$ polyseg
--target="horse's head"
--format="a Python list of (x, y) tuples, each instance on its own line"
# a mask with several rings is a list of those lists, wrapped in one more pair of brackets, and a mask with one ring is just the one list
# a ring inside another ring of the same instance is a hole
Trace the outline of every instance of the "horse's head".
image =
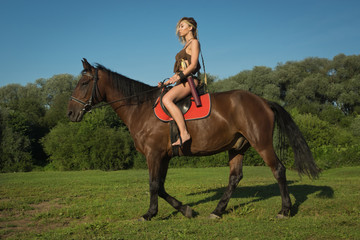
[(68, 107), (68, 116), (72, 122), (77, 122), (81, 121), (85, 113), (91, 111), (92, 107), (93, 106), (101, 101), (97, 96), (100, 96), (98, 84), (99, 77), (98, 76), (98, 70), (89, 64), (85, 58), (82, 61), (84, 69), (82, 72), (82, 75), (70, 99)]

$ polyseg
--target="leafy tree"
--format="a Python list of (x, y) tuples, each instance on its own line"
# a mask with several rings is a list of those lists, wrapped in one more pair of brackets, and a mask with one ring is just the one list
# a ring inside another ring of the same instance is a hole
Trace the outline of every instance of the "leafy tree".
[(249, 91), (266, 98), (270, 100), (278, 100), (280, 92), (279, 86), (276, 80), (271, 68), (260, 66), (261, 67), (256, 67), (251, 71), (244, 71), (232, 77), (216, 82), (211, 85), (211, 89), (214, 91), (226, 91), (236, 89), (240, 89)]
[(338, 124), (343, 125), (344, 119), (345, 118), (344, 114), (341, 110), (341, 109), (333, 105), (325, 104), (321, 106), (321, 111), (317, 113), (319, 118), (324, 121), (328, 122), (328, 123), (336, 125)]
[(350, 131), (352, 132), (354, 136), (359, 137), (360, 137), (360, 115), (357, 115), (352, 122), (350, 127)]
[(41, 90), (33, 84), (29, 84), (24, 87), (20, 85), (16, 84), (11, 84), (4, 87), (0, 88), (0, 106), (16, 111), (23, 113), (27, 116), (28, 120), (35, 124), (40, 124), (42, 120), (42, 117), (45, 113), (45, 109), (41, 97)]
[(0, 107), (0, 163), (0, 172), (7, 172), (30, 171), (33, 165), (33, 161), (31, 153), (31, 142), (29, 138), (26, 134), (28, 127), (23, 115), (19, 115), (15, 112), (9, 113), (6, 108)]
[[(30, 141), (30, 147), (24, 146), (21, 152), (26, 151), (31, 157), (33, 164), (40, 165), (46, 165), (46, 157), (38, 141), (40, 137), (44, 136), (47, 130), (43, 125), (43, 117), (45, 113), (45, 109), (42, 102), (40, 89), (34, 84), (29, 84), (24, 87), (17, 84), (11, 84), (0, 89), (0, 105), (8, 114), (5, 122), (9, 141), (15, 136), (20, 139), (23, 137), (27, 139), (24, 143)], [(11, 162), (12, 154), (2, 156), (4, 161)], [(3, 151), (15, 151), (11, 146), (3, 143), (3, 148), (8, 147), (10, 149), (3, 149)], [(16, 146), (21, 147), (21, 145), (14, 143)], [(30, 161), (27, 157), (25, 161)]]
[(354, 112), (359, 113), (360, 109), (359, 104), (360, 106), (360, 82), (360, 55), (346, 56), (343, 54), (339, 54), (333, 58), (332, 64), (329, 70), (329, 75), (331, 76), (331, 80), (330, 84), (333, 85), (331, 90), (331, 94), (335, 99), (336, 105), (340, 107), (345, 114), (350, 114)]
[(61, 74), (55, 75), (49, 79), (38, 79), (36, 82), (37, 85), (41, 87), (41, 95), (43, 99), (45, 106), (47, 110), (44, 119), (46, 125), (50, 128), (54, 127), (59, 121), (65, 122), (68, 120), (66, 114), (69, 98), (78, 81), (78, 77), (75, 77), (69, 74)]

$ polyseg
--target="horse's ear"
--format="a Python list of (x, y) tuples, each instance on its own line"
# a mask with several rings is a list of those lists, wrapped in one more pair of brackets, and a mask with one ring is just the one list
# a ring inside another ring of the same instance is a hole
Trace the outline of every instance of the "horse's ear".
[(82, 63), (85, 71), (86, 70), (91, 70), (92, 67), (88, 62), (86, 58), (83, 58)]

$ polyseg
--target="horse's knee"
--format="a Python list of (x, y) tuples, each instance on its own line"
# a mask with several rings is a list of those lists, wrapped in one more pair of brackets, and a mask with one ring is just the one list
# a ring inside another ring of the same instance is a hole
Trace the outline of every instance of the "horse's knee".
[(278, 180), (280, 180), (286, 178), (286, 169), (284, 165), (280, 162), (279, 161), (276, 167), (273, 171), (274, 177)]
[(235, 175), (236, 174), (230, 175), (229, 184), (234, 187), (236, 187), (239, 183), (240, 181), (243, 177), (243, 175), (241, 171), (240, 173)]
[(158, 194), (160, 188), (159, 183), (158, 181), (151, 181), (150, 184), (150, 193), (153, 194)]

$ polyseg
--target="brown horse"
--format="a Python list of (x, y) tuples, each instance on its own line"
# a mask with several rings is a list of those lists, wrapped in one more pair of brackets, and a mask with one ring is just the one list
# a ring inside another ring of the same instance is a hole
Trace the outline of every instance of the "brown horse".
[[(257, 151), (271, 170), (279, 185), (282, 202), (282, 207), (277, 217), (285, 217), (290, 216), (291, 203), (286, 180), (285, 168), (276, 155), (273, 145), (273, 134), (275, 122), (279, 124), (279, 129), (286, 134), (294, 151), (295, 165), (300, 174), (306, 174), (310, 177), (316, 178), (319, 172), (308, 146), (301, 133), (289, 114), (278, 104), (264, 99), (249, 92), (240, 90), (227, 91), (229, 92), (211, 93), (212, 104), (210, 116), (204, 119), (187, 122), (187, 127), (192, 137), (190, 141), (183, 145), (180, 151), (180, 155), (193, 156), (201, 156), (215, 154), (227, 150), (229, 154), (230, 177), (228, 186), (214, 211), (209, 215), (213, 218), (219, 218), (223, 213), (235, 188), (243, 177), (242, 168), (242, 163), (245, 152), (251, 146)], [(87, 111), (91, 110), (96, 103), (105, 102), (111, 106), (128, 128), (133, 139), (137, 150), (143, 154), (146, 158), (149, 171), (150, 199), (150, 206), (146, 214), (142, 216), (141, 220), (149, 220), (158, 213), (158, 196), (164, 199), (171, 205), (185, 216), (189, 218), (193, 216), (192, 209), (168, 194), (164, 187), (169, 161), (172, 156), (172, 150), (169, 132), (169, 124), (158, 120), (153, 111), (154, 100), (159, 96), (161, 89), (157, 87), (152, 87), (113, 72), (98, 64), (94, 68), (84, 58), (82, 76), (74, 91), (68, 106), (68, 115), (71, 121), (79, 122)]]

